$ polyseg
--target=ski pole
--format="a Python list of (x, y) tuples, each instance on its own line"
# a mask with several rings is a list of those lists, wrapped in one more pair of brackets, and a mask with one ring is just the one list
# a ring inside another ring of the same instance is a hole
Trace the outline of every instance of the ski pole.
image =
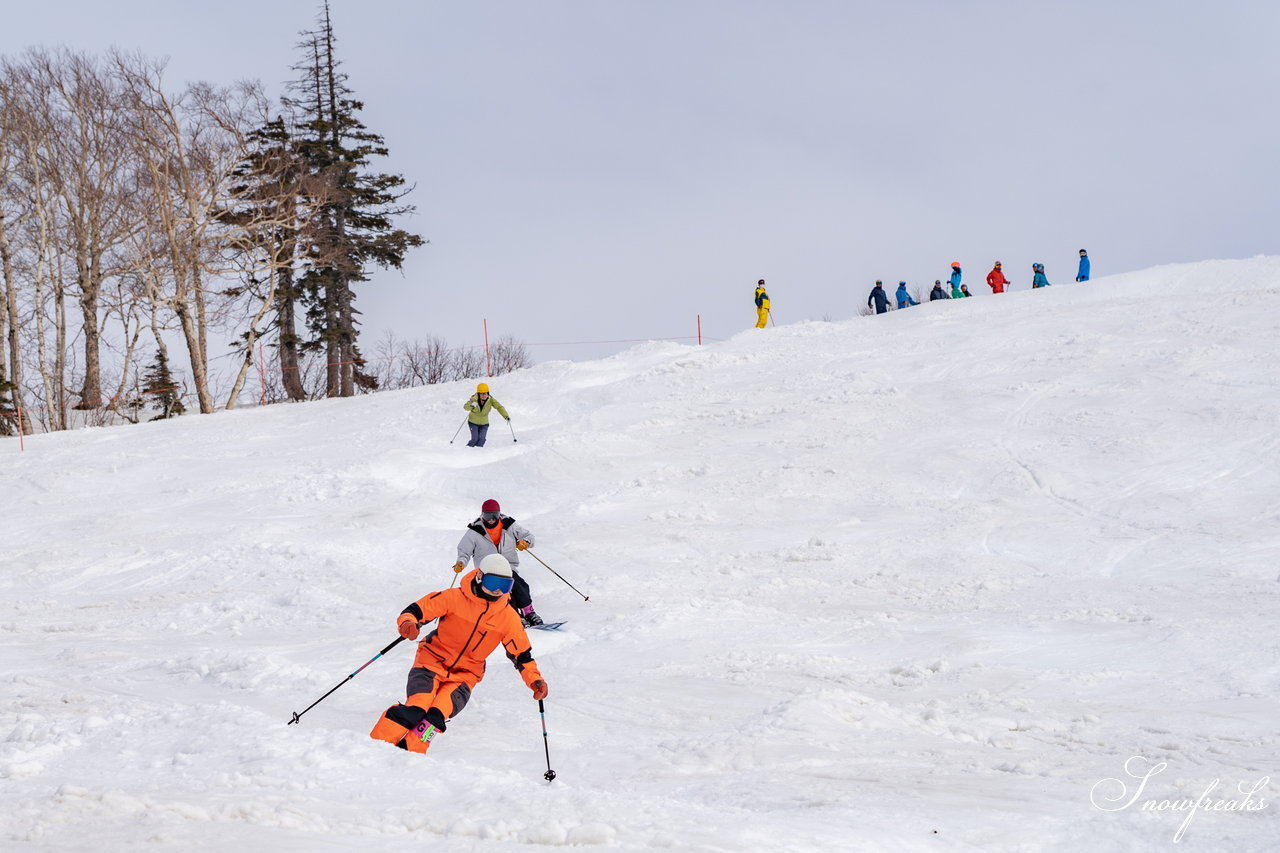
[(545, 717), (545, 711), (544, 700), (538, 700), (544, 738), (544, 752), (546, 756), (547, 766), (547, 770), (543, 777), (549, 782), (556, 778), (556, 772), (550, 768), (548, 738)]
[(770, 325), (776, 327), (771, 310), (767, 313), (769, 314)]
[(529, 549), (525, 549), (525, 552), (531, 556), (559, 578), (563, 582), (584, 598), (584, 601), (588, 601), (589, 597), (585, 595), (554, 570)]
[(287, 724), (291, 724), (298, 723), (302, 715), (306, 713), (346, 683), (357, 675), (364, 669), (405, 639), (405, 637), (401, 636), (389, 644), (376, 655), (341, 682), (335, 686), (301, 712), (294, 712), (291, 719)]
[(452, 437), (449, 443), (452, 444), (457, 437), (463, 427), (468, 423), (469, 415), (467, 419), (466, 417), (456, 432), (453, 438)]
[(511, 431), (512, 439), (513, 439), (513, 443), (518, 441), (514, 435), (514, 430), (509, 417), (506, 420)]

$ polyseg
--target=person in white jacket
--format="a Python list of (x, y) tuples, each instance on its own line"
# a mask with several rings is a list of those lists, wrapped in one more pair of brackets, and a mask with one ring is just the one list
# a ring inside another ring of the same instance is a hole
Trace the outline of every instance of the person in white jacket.
[(480, 516), (468, 526), (457, 547), (457, 561), (453, 566), (455, 573), (462, 573), (469, 560), (477, 564), (487, 555), (497, 553), (507, 558), (513, 568), (514, 583), (509, 596), (509, 604), (521, 617), (525, 626), (543, 625), (543, 620), (534, 610), (529, 585), (515, 570), (519, 563), (519, 552), (527, 549), (534, 544), (533, 534), (514, 519), (503, 514), (497, 500), (489, 499), (482, 504)]

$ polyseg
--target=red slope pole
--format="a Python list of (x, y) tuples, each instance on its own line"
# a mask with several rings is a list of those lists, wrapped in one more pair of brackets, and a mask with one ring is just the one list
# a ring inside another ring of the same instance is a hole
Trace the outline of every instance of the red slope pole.
[(484, 319), (484, 326), (485, 351), (486, 357), (486, 373), (487, 377), (492, 377), (490, 355), (487, 327), (487, 319)]

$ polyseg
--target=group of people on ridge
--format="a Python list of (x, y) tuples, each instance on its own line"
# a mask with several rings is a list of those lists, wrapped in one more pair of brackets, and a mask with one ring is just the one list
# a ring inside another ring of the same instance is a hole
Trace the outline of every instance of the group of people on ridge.
[(935, 301), (940, 299), (965, 298), (972, 295), (968, 290), (967, 285), (961, 284), (962, 271), (959, 262), (953, 262), (949, 281), (951, 290), (949, 294), (944, 288), (941, 280), (935, 280), (934, 286), (929, 295), (930, 301)]
[(461, 574), (470, 560), (476, 567), (462, 578), (460, 585), (428, 594), (405, 607), (396, 619), (397, 632), (407, 640), (418, 640), (422, 625), (436, 619), (436, 627), (421, 640), (408, 676), (405, 701), (389, 707), (376, 722), (369, 736), (415, 753), (425, 753), (434, 737), (465, 707), (475, 687), (484, 678), (486, 658), (500, 646), (537, 701), (548, 696), (548, 687), (533, 657), (525, 627), (544, 624), (533, 608), (528, 583), (518, 575), (519, 553), (533, 545), (533, 533), (502, 512), (498, 501), (491, 499), (483, 502), (480, 515), (466, 530), (458, 544), (454, 573)]
[[(962, 269), (959, 262), (952, 262), (949, 280), (949, 293), (940, 278), (936, 280), (929, 294), (930, 301), (972, 297), (967, 285), (962, 283)], [(754, 297), (757, 314), (756, 328), (763, 328), (768, 324), (770, 313), (770, 302), (763, 278), (757, 284)], [(867, 305), (879, 315), (889, 310), (891, 300), (881, 281), (877, 280), (868, 297)], [(1005, 277), (1000, 260), (996, 261), (985, 279), (993, 294), (1003, 293), (1012, 283)], [(899, 309), (920, 304), (908, 292), (906, 281), (900, 281), (894, 296)], [(1079, 252), (1079, 264), (1076, 282), (1084, 282), (1090, 279), (1090, 261), (1086, 251), (1082, 248)], [(1033, 263), (1032, 289), (1050, 286), (1043, 263)]]
[[(949, 280), (950, 288), (949, 294), (940, 279), (936, 280), (929, 296), (930, 301), (960, 298), (972, 296), (966, 285), (961, 283), (962, 269), (959, 262), (952, 262)], [(878, 314), (887, 313), (890, 301), (881, 281), (877, 280), (868, 297), (867, 305)], [(993, 294), (1003, 293), (1011, 284), (1004, 274), (1001, 261), (996, 261), (986, 277), (986, 281)], [(898, 309), (920, 304), (908, 294), (906, 281), (900, 281), (895, 295)], [(1033, 278), (1032, 289), (1050, 286), (1043, 264), (1038, 262), (1032, 265)], [(1076, 282), (1084, 282), (1090, 279), (1090, 262), (1086, 250), (1081, 249), (1079, 253), (1080, 258)]]

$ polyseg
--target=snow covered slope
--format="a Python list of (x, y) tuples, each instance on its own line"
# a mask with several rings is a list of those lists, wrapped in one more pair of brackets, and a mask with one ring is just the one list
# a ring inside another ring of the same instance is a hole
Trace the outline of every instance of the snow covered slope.
[[(749, 331), (716, 346), (645, 345), (601, 362), (544, 364), (490, 383), (514, 417), (515, 438), (498, 419), (483, 450), (449, 443), (471, 388), (458, 385), (35, 438), (2, 441), (5, 563), (0, 589), (0, 846), (7, 850), (524, 850), (570, 845), (639, 851), (1168, 850), (1188, 813), (1141, 808), (1145, 801), (1234, 795), (1280, 773), (1280, 608), (1280, 367), (1280, 257), (1166, 267), (1054, 288), (925, 305), (884, 316)], [(569, 625), (531, 636), (552, 692), (546, 704), (553, 783), (547, 784), (538, 706), (500, 656), (466, 709), (422, 758), (368, 739), (382, 709), (401, 698), (412, 649), (401, 644), (291, 726), (285, 722), (395, 639), (394, 618), (409, 601), (450, 583), (455, 541), (489, 496), (536, 533), (540, 557), (591, 597), (584, 600), (528, 557), (522, 564), (541, 614)], [(1193, 812), (1178, 850), (1276, 850), (1277, 782), (1264, 782), (1244, 809)], [(1138, 796), (1136, 773), (1163, 762)]]

